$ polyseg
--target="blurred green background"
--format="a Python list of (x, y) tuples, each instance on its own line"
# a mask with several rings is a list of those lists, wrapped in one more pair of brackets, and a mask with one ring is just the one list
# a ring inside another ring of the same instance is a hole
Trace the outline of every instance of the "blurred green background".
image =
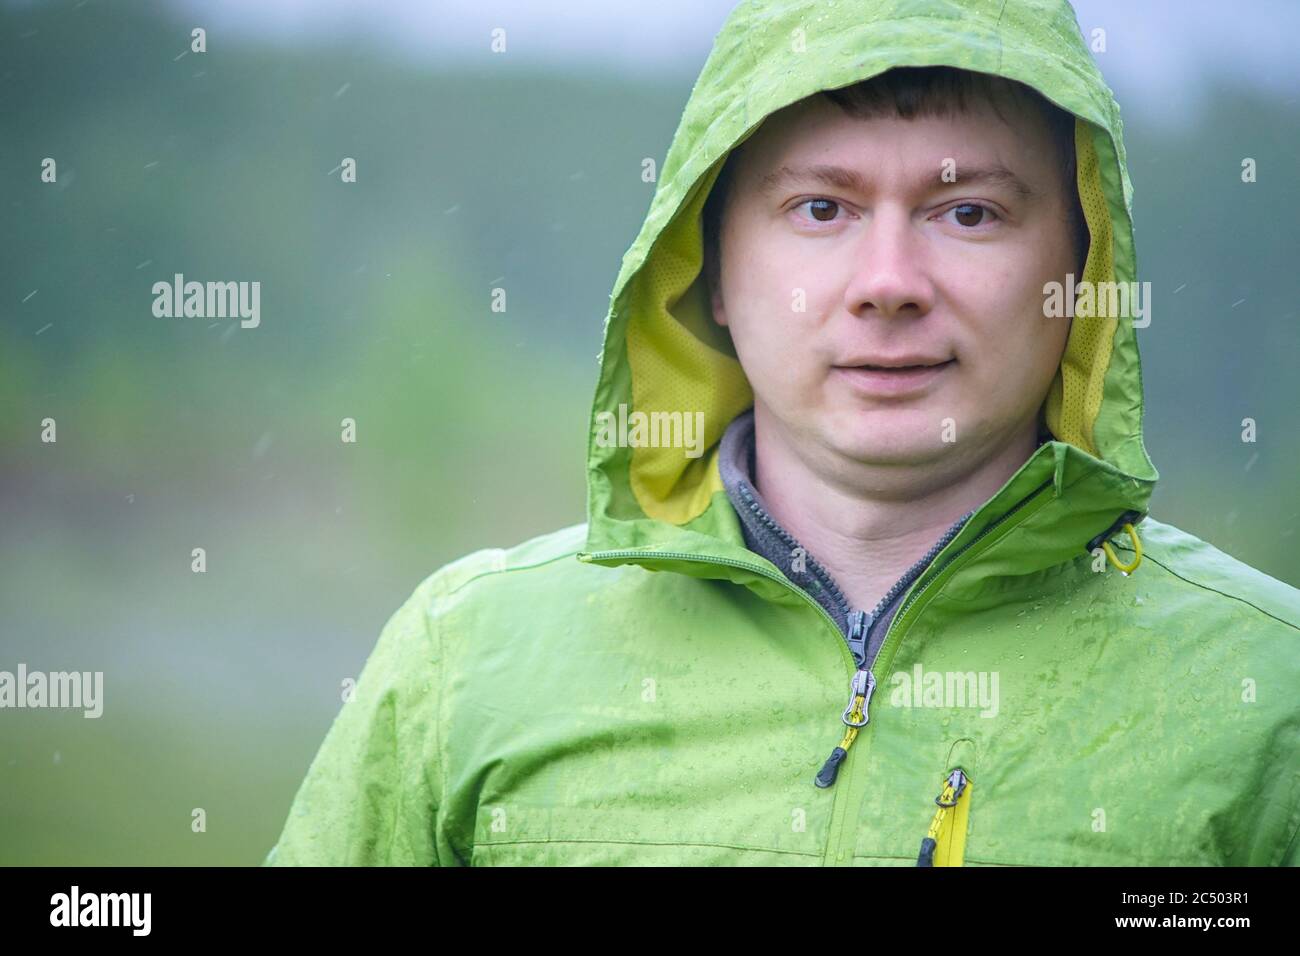
[[(455, 21), (475, 39), (461, 55), (415, 55), (345, 29), (312, 31), (306, 40), (209, 29), (207, 54), (185, 54), (204, 5), (81, 2), (0, 6), (0, 669), (105, 671), (105, 717), (87, 721), (79, 711), (0, 711), (0, 864), (256, 864), (276, 839), (294, 792), (341, 702), (341, 681), (357, 675), (383, 623), (423, 577), (453, 557), (584, 520), (584, 434), (609, 290), (651, 199), (640, 161), (662, 158), (726, 3), (705, 4), (687, 54), (623, 70), (572, 52), (553, 58), (488, 54), (491, 17)], [(1098, 57), (1125, 108), (1141, 278), (1153, 282), (1153, 325), (1142, 331), (1148, 448), (1162, 476), (1153, 512), (1284, 581), (1300, 585), (1296, 354), (1300, 111), (1295, 95), (1251, 80), (1268, 62), (1205, 63), (1204, 94), (1168, 117), (1150, 98), (1135, 120), (1126, 93), (1140, 100), (1141, 73), (1111, 71)], [(234, 319), (155, 319), (151, 285), (178, 272), (197, 280), (260, 280), (262, 327), (242, 330)], [(1114, 45), (1161, 41), (1115, 8), (1107, 21)], [(358, 159), (358, 183), (344, 186), (335, 170), (346, 155)], [(1257, 158), (1259, 182), (1240, 183), (1241, 157)], [(44, 417), (58, 420), (58, 444), (39, 441)], [(57, 159), (58, 183), (40, 183), (40, 161)], [(357, 420), (357, 444), (339, 441), (342, 418)], [(207, 549), (207, 574), (190, 572), (193, 547)], [(1241, 443), (1242, 418), (1258, 421), (1258, 443)], [(507, 288), (507, 312), (491, 311), (491, 287)], [(194, 807), (207, 811), (207, 833), (190, 832)]]

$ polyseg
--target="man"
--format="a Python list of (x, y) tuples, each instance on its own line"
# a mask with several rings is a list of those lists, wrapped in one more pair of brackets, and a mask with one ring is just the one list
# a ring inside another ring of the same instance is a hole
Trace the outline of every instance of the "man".
[[(391, 620), (305, 778), (269, 863), (951, 865), (1300, 865), (1300, 742), (1296, 734), (1300, 594), (1146, 513), (1156, 474), (1143, 446), (1140, 366), (1132, 310), (1108, 307), (1093, 292), (1136, 281), (1128, 182), (1117, 109), (1063, 1), (742, 4), (724, 26), (687, 105), (644, 226), (615, 282), (590, 427), (587, 522), (510, 548), (477, 551), (431, 574)], [(1061, 287), (1078, 296), (1073, 318), (1048, 306)]]

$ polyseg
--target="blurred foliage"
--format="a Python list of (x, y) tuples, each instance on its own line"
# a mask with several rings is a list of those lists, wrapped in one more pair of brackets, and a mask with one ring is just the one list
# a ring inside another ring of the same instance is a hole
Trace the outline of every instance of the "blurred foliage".
[[(60, 3), (0, 9), (0, 182), (4, 182), (0, 261), (0, 669), (105, 670), (105, 717), (86, 721), (78, 711), (0, 714), (0, 863), (257, 863), (276, 838), (296, 787), (384, 621), (423, 577), (451, 558), (584, 520), (584, 434), (609, 289), (652, 195), (640, 178), (642, 157), (663, 157), (694, 77), (673, 76), (658, 84), (519, 68), (503, 59), (436, 70), (350, 43), (287, 49), (209, 35), (207, 54), (187, 54), (190, 26), (162, 7)], [(1300, 136), (1294, 101), (1284, 105), (1225, 88), (1189, 135), (1129, 127), (1141, 274), (1155, 286), (1153, 326), (1143, 332), (1148, 447), (1163, 477), (1154, 512), (1287, 582), (1300, 582), (1296, 375), (1295, 162)], [(262, 327), (242, 330), (234, 320), (154, 318), (151, 285), (178, 272), (190, 279), (261, 281)], [(335, 170), (346, 155), (358, 159), (358, 183), (344, 186)], [(1258, 158), (1260, 183), (1240, 184), (1240, 158)], [(58, 420), (58, 445), (39, 443), (39, 422)], [(1259, 443), (1242, 445), (1240, 419), (1259, 421)], [(208, 573), (190, 573), (191, 548), (207, 548)], [(39, 183), (43, 157), (58, 160), (58, 183)], [(342, 418), (357, 419), (358, 444), (339, 442)], [(508, 311), (490, 311), (490, 288), (506, 287)], [(194, 807), (206, 809), (207, 833), (190, 832)]]

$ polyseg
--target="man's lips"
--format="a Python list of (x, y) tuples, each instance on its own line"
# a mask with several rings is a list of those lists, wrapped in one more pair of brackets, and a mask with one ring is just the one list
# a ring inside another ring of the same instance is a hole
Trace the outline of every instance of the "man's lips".
[(906, 355), (892, 358), (872, 356), (852, 359), (848, 361), (837, 363), (835, 367), (844, 368), (903, 369), (910, 369), (924, 367), (935, 367), (947, 364), (956, 360), (949, 358)]
[(943, 360), (920, 358), (905, 357), (897, 359), (876, 359), (874, 363), (865, 363), (833, 366), (833, 373), (848, 383), (855, 391), (876, 397), (895, 397), (909, 395), (920, 391), (945, 374), (950, 367), (956, 364), (956, 359)]

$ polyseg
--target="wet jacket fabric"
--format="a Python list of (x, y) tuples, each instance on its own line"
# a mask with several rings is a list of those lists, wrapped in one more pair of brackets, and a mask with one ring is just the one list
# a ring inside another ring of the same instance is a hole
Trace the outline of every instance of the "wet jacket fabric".
[[(1051, 438), (926, 558), (860, 650), (862, 615), (837, 620), (810, 584), (756, 549), (723, 478), (722, 436), (754, 402), (726, 332), (710, 320), (701, 263), (700, 211), (726, 156), (778, 108), (904, 65), (948, 65), (1025, 82), (1075, 116), (1079, 192), (1091, 238), (1084, 279), (1135, 281), (1131, 197), (1118, 108), (1089, 55), (1070, 7), (1047, 0), (743, 2), (726, 21), (683, 112), (646, 218), (613, 286), (588, 434), (586, 521), (511, 547), (477, 550), (431, 573), (384, 627), (350, 702), (342, 705), (295, 798), (269, 864), (1152, 865), (1300, 865), (1300, 593), (1147, 513), (1157, 474), (1145, 450), (1138, 335), (1129, 316), (1076, 318), (1043, 412)], [(647, 438), (635, 413), (690, 414), (703, 413), (702, 455)]]

